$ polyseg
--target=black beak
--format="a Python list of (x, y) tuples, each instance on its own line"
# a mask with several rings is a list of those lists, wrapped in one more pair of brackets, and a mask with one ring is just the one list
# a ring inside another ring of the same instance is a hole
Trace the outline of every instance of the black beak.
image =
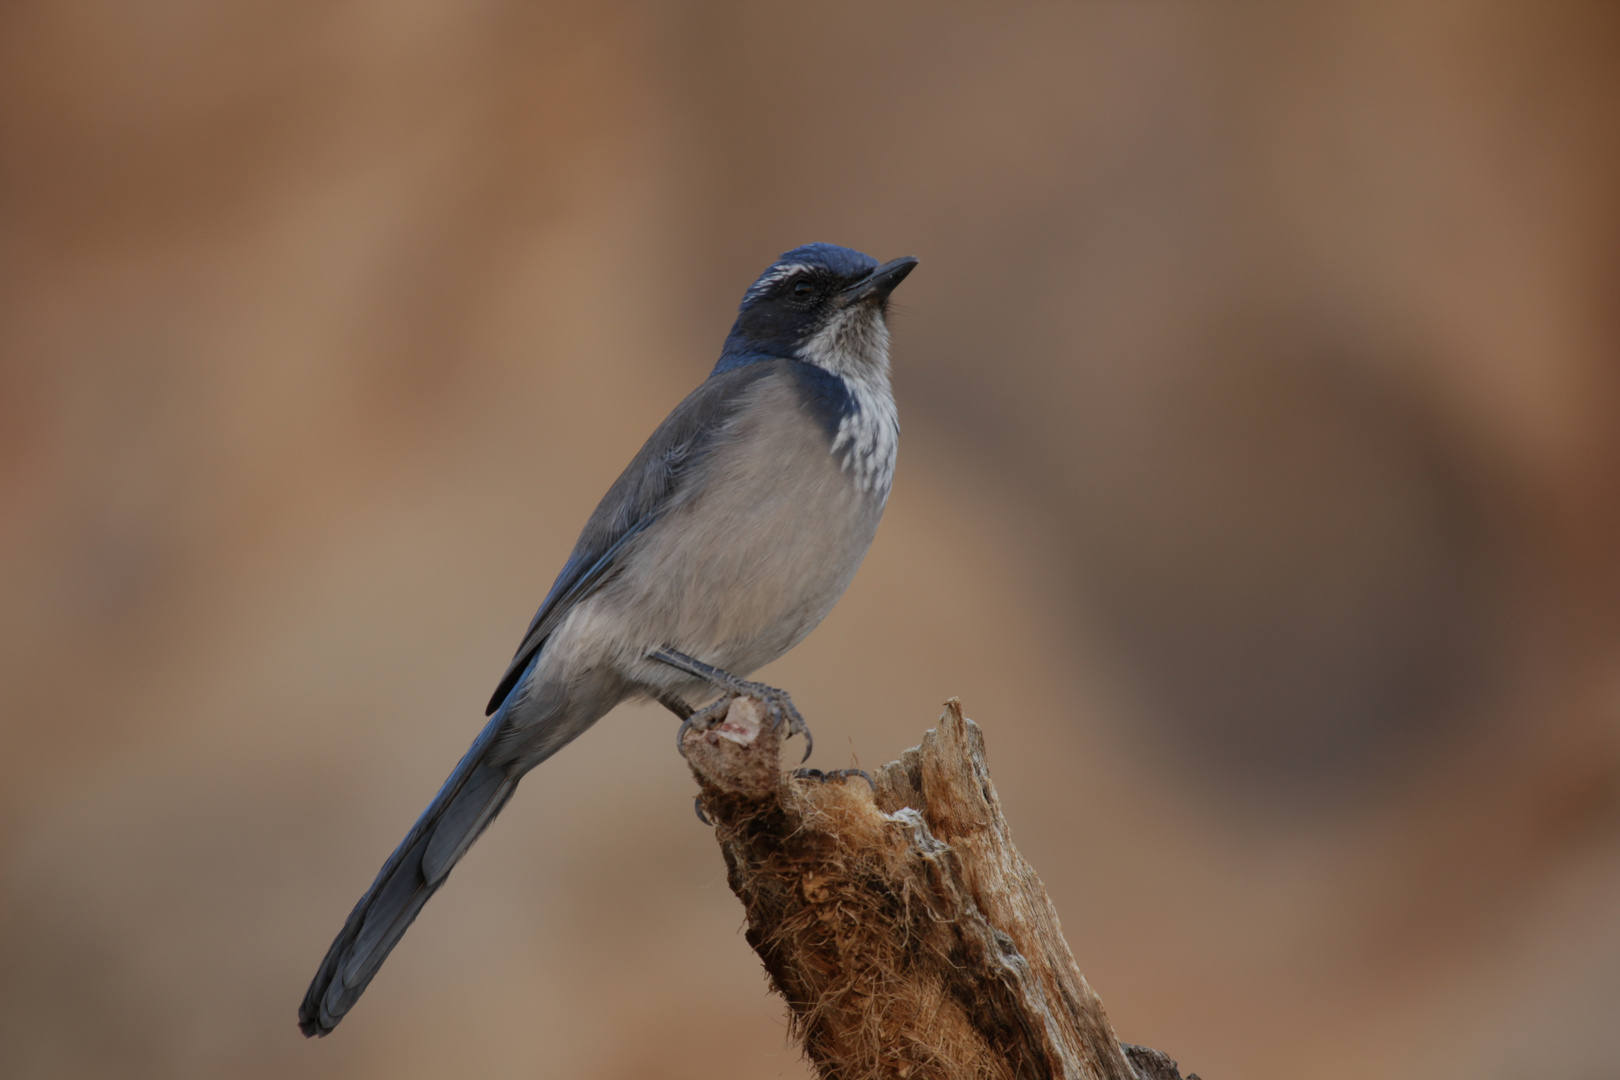
[(915, 257), (906, 256), (889, 261), (847, 289), (848, 298), (851, 303), (869, 300), (881, 304), (886, 302), (889, 295), (906, 277), (919, 262)]

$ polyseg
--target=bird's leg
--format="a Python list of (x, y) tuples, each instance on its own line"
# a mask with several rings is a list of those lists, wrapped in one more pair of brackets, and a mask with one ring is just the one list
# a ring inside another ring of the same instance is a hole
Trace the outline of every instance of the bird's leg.
[(696, 710), (679, 697), (668, 693), (656, 694), (657, 701), (677, 716), (683, 723), (689, 719)]
[[(807, 725), (786, 692), (760, 683), (747, 681), (668, 647), (660, 647), (649, 652), (647, 656), (706, 682), (730, 697), (751, 696), (765, 702), (773, 726), (787, 723), (789, 737), (796, 733), (805, 737), (806, 747), (802, 760), (807, 760), (813, 747), (813, 738)], [(678, 738), (682, 738), (695, 721), (706, 719), (711, 710), (707, 709), (684, 718)]]
[[(694, 726), (694, 714), (698, 712), (683, 699), (671, 693), (658, 693), (653, 696), (657, 701), (676, 715), (681, 721), (677, 731), (677, 750), (684, 755), (684, 738), (689, 729)], [(707, 723), (711, 718), (710, 714), (696, 718), (701, 722)], [(700, 806), (698, 806), (698, 817), (707, 823)], [(705, 709), (705, 714), (709, 714), (711, 710)]]

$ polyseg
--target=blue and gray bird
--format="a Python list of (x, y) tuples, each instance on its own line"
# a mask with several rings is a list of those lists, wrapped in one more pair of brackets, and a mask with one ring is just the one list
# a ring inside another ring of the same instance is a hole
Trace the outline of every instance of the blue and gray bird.
[(875, 534), (891, 486), (899, 428), (889, 381), (887, 299), (918, 261), (906, 256), (883, 264), (851, 249), (818, 243), (788, 251), (747, 289), (715, 369), (660, 425), (598, 504), (489, 702), (487, 724), (350, 914), (312, 981), (298, 1014), (304, 1035), (326, 1035), (345, 1017), (422, 907), (511, 796), (521, 778), (625, 700), (654, 698), (690, 723), (694, 705), (720, 695), (756, 694), (767, 702), (774, 718), (810, 738), (787, 694), (743, 679), (798, 644), (826, 616), (851, 581)]

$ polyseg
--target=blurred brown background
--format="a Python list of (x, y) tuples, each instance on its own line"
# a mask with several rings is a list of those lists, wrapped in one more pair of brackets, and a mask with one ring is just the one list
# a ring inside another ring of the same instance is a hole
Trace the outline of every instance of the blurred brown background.
[(5, 1077), (804, 1077), (740, 924), (661, 709), (623, 709), (531, 778), (332, 1039), (305, 1042), (293, 1011), (331, 934), (481, 723), (481, 706), (593, 503), (658, 420), (711, 365), (742, 289), (780, 250), (814, 239), (923, 260), (897, 298), (895, 365), (905, 438), (889, 515), (860, 577), (823, 629), (764, 676), (791, 689), (816, 728), (820, 766), (893, 759), (956, 693), (984, 727), (1005, 806), (1122, 1038), (1161, 1047), (1207, 1077), (1611, 1077), (1620, 1068), (1620, 15), (1612, 5), (1489, 2), (953, 4), (12, 3), (0, 9), (0, 1069)]

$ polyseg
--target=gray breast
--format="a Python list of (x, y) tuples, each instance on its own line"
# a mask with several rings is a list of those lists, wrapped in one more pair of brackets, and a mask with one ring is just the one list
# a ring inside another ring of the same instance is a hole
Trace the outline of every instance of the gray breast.
[(750, 399), (706, 453), (656, 529), (650, 530), (623, 571), (597, 597), (601, 616), (623, 616), (621, 632), (629, 649), (666, 644), (740, 675), (751, 672), (791, 648), (825, 617), (852, 579), (873, 538), (887, 494), (887, 476), (880, 486), (862, 483), (860, 471), (845, 467), (848, 447), (833, 448), (834, 437), (803, 407), (793, 380), (785, 373), (762, 378), (749, 389)]

